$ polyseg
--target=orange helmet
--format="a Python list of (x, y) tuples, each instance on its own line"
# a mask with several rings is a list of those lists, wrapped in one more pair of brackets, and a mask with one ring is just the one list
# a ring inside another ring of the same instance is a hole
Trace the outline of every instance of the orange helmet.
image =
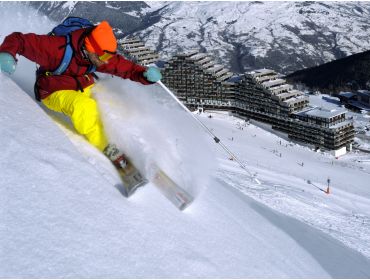
[(104, 54), (104, 52), (115, 53), (117, 48), (117, 41), (113, 32), (112, 28), (107, 21), (103, 21), (93, 29), (93, 30), (85, 39), (85, 46), (87, 51), (98, 54), (100, 56)]

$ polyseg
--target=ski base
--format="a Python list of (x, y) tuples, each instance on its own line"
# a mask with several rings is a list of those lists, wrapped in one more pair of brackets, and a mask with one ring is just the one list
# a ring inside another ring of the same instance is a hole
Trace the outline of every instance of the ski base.
[(166, 198), (176, 206), (179, 210), (183, 210), (190, 205), (193, 201), (193, 197), (183, 189), (177, 184), (167, 175), (161, 169), (157, 169), (153, 178), (153, 182), (156, 186)]

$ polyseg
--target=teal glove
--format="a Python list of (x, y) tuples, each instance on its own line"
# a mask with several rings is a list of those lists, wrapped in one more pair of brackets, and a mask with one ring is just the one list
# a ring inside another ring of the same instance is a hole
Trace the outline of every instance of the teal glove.
[(146, 71), (143, 74), (146, 79), (151, 82), (158, 82), (162, 77), (161, 73), (158, 68), (152, 67), (148, 67)]
[(1, 72), (4, 72), (9, 74), (13, 74), (16, 68), (16, 62), (12, 55), (8, 54), (10, 53), (0, 52), (0, 68)]

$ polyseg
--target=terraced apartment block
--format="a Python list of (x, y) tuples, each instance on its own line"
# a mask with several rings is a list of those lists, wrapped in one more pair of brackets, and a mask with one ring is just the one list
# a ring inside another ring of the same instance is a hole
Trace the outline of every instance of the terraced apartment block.
[(292, 85), (287, 84), (283, 76), (273, 70), (263, 69), (254, 71), (237, 76), (221, 65), (217, 64), (206, 54), (194, 51), (176, 55), (165, 64), (163, 71), (163, 81), (189, 109), (220, 110), (230, 111), (234, 115), (246, 119), (251, 119), (269, 124), (272, 128), (284, 133), (290, 139), (308, 144), (314, 147), (330, 150), (337, 156), (344, 154), (347, 150), (351, 150), (354, 134), (353, 123), (346, 119), (346, 110), (342, 109), (329, 110), (324, 108), (317, 108), (309, 105), (309, 98), (299, 90), (294, 89)]
[(145, 45), (139, 38), (135, 37), (129, 37), (131, 38), (126, 38), (119, 40), (120, 50), (122, 51), (123, 55), (127, 57), (138, 64), (144, 65), (148, 65), (157, 62), (159, 58), (159, 54), (147, 47)]

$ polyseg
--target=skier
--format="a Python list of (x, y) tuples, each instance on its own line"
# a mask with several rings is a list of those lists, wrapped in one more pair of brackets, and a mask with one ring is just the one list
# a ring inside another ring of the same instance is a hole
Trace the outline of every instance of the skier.
[(16, 66), (16, 54), (21, 55), (40, 65), (37, 75), (35, 86), (36, 99), (40, 100), (46, 107), (54, 111), (60, 112), (70, 117), (77, 132), (85, 136), (89, 142), (100, 150), (118, 167), (125, 168), (127, 162), (124, 155), (112, 144), (108, 143), (99, 114), (96, 102), (91, 96), (91, 89), (94, 84), (94, 74), (89, 72), (93, 67), (99, 72), (106, 73), (139, 82), (145, 85), (156, 83), (162, 77), (160, 71), (154, 67), (146, 67), (133, 63), (117, 53), (117, 41), (111, 27), (107, 21), (102, 21), (99, 25), (88, 28), (81, 28), (71, 33), (71, 45), (73, 49), (73, 56), (67, 69), (59, 76), (52, 73), (58, 68), (63, 60), (68, 42), (64, 36), (37, 35), (32, 33), (26, 34), (15, 32), (7, 36), (0, 47), (0, 71), (10, 74), (14, 73)]

